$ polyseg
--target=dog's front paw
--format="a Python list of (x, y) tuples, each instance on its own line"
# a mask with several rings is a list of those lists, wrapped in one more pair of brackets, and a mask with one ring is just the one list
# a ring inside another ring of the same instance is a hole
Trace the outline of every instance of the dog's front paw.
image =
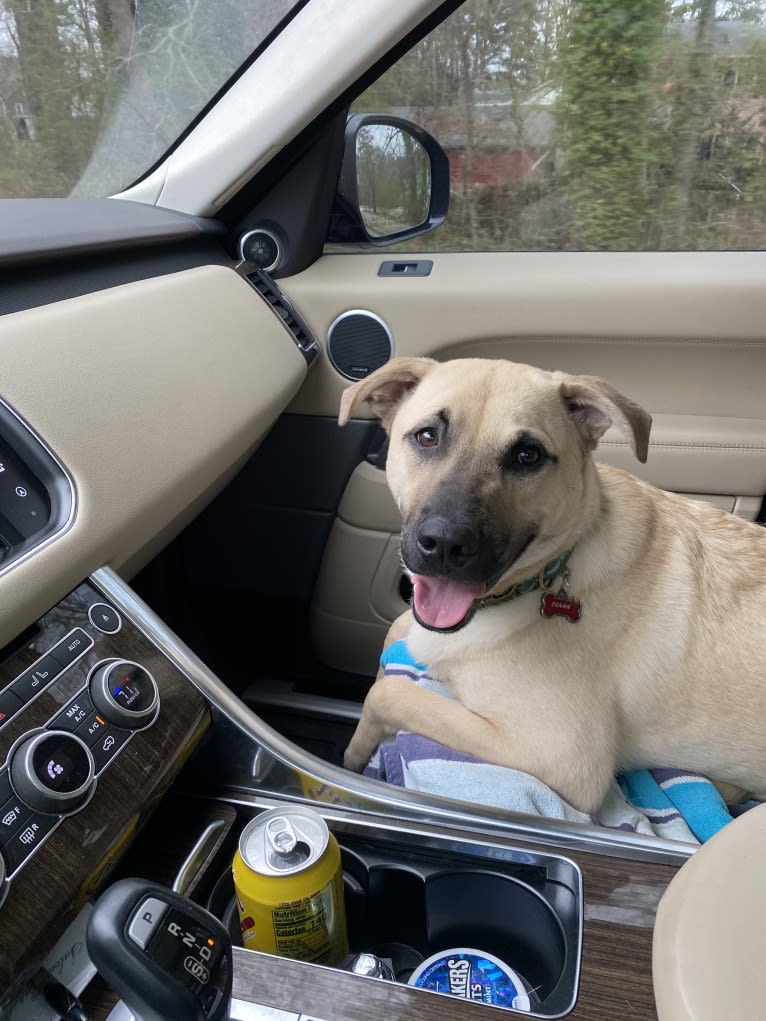
[(343, 762), (345, 768), (358, 773), (362, 773), (368, 761), (368, 757), (364, 757), (354, 752), (351, 744), (344, 753)]

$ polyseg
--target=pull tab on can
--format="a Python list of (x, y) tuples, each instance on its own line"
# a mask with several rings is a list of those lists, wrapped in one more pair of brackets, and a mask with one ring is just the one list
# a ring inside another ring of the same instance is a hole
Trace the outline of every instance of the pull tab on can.
[(278, 816), (269, 822), (266, 833), (269, 842), (274, 852), (278, 854), (288, 854), (293, 851), (298, 842), (298, 838), (291, 824), (287, 818), (283, 816)]
[(269, 820), (265, 833), (267, 844), (267, 859), (274, 869), (281, 870), (293, 869), (304, 863), (310, 855), (310, 849), (305, 842), (302, 842), (288, 818), (281, 815)]

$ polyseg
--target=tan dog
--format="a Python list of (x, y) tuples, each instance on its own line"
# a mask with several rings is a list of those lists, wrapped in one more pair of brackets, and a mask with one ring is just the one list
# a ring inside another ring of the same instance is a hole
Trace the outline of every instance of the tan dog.
[(651, 417), (600, 378), (553, 373), (505, 361), (398, 358), (344, 391), (339, 420), (342, 426), (366, 400), (390, 436), (386, 479), (402, 514), (401, 556), (413, 583), (412, 607), (392, 625), (387, 642), (406, 637), (411, 654), (450, 689), (453, 699), (422, 689), (403, 676), (379, 676), (366, 698), (358, 727), (345, 754), (345, 766), (360, 772), (381, 740), (401, 729), (420, 733), (455, 749), (538, 777), (583, 811), (596, 812), (616, 771), (638, 767), (675, 766), (766, 796), (766, 529), (706, 505), (660, 490), (623, 471), (595, 463), (590, 455), (612, 421), (629, 436), (637, 458), (646, 461)]

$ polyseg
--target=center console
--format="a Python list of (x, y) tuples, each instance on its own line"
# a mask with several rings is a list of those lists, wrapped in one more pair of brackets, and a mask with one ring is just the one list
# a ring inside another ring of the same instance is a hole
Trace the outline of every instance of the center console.
[[(367, 955), (384, 964), (386, 980), (406, 985), (423, 962), (437, 955), (446, 959), (460, 951), (475, 950), (485, 959), (503, 963), (520, 982), (527, 1013), (540, 1018), (562, 1017), (571, 1011), (577, 999), (583, 922), (582, 874), (578, 866), (564, 856), (529, 851), (491, 840), (479, 841), (412, 828), (389, 830), (362, 820), (349, 820), (341, 824), (330, 822), (340, 845), (350, 954), (335, 968), (351, 972), (360, 955)], [(227, 924), (234, 946), (244, 946), (229, 862), (225, 863), (205, 905)], [(482, 994), (464, 988), (462, 998), (482, 1002)], [(427, 990), (413, 990), (418, 1001), (431, 999)], [(262, 955), (248, 953), (256, 970)]]
[[(637, 1018), (655, 1018), (651, 986), (651, 934), (657, 902), (690, 849), (668, 842), (506, 813), (384, 785), (323, 762), (293, 745), (242, 704), (113, 572), (103, 568), (81, 584), (2, 653), (0, 671), (0, 1019), (27, 1020), (30, 991), (40, 966), (65, 969), (82, 949), (82, 925), (98, 896), (120, 878), (134, 876), (173, 887), (219, 917), (234, 942), (233, 1018), (295, 1021), (301, 1014), (330, 1021), (358, 1021), (353, 1003), (362, 997), (367, 1017), (469, 1018), (496, 1014), (495, 1008), (408, 985), (414, 969), (431, 956), (470, 948), (506, 964), (522, 980), (530, 1017), (610, 1018), (615, 995), (629, 996)], [(299, 804), (320, 813), (340, 845), (350, 958), (370, 953), (389, 968), (384, 979), (349, 972), (349, 960), (330, 967), (254, 951), (244, 946), (232, 886), (231, 862), (242, 830), (265, 809)], [(109, 992), (89, 1014), (93, 1021), (106, 1020), (116, 1003)], [(83, 985), (93, 972), (80, 972)]]

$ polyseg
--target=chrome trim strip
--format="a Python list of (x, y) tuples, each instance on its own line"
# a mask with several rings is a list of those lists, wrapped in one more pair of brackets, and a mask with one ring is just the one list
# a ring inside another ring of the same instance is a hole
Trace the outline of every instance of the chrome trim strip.
[(219, 819), (212, 822), (205, 828), (187, 857), (180, 867), (171, 888), (174, 892), (185, 894), (191, 883), (200, 870), (201, 866), (210, 855), (218, 840), (220, 832), (225, 825), (223, 820)]
[(290, 682), (273, 682), (265, 690), (247, 689), (246, 693), (252, 696), (251, 701), (260, 706), (268, 706), (273, 708), (298, 709), (313, 717), (328, 717), (334, 719), (343, 719), (356, 722), (360, 719), (361, 704), (350, 700), (337, 698), (330, 696), (313, 696), (302, 692), (299, 696), (294, 693), (294, 685)]
[(292, 772), (305, 796), (291, 796), (279, 791), (253, 790), (239, 793), (248, 803), (257, 804), (260, 793), (315, 805), (325, 801), (356, 814), (379, 813), (385, 817), (461, 829), (490, 836), (501, 835), (519, 841), (539, 843), (558, 850), (565, 848), (616, 857), (678, 865), (683, 864), (696, 850), (698, 845), (506, 811), (480, 805), (468, 807), (464, 802), (396, 787), (367, 778), (326, 762), (296, 746), (264, 722), (236, 696), (109, 566), (97, 569), (89, 580), (107, 597), (185, 674), (192, 684), (238, 729), (268, 752)]

